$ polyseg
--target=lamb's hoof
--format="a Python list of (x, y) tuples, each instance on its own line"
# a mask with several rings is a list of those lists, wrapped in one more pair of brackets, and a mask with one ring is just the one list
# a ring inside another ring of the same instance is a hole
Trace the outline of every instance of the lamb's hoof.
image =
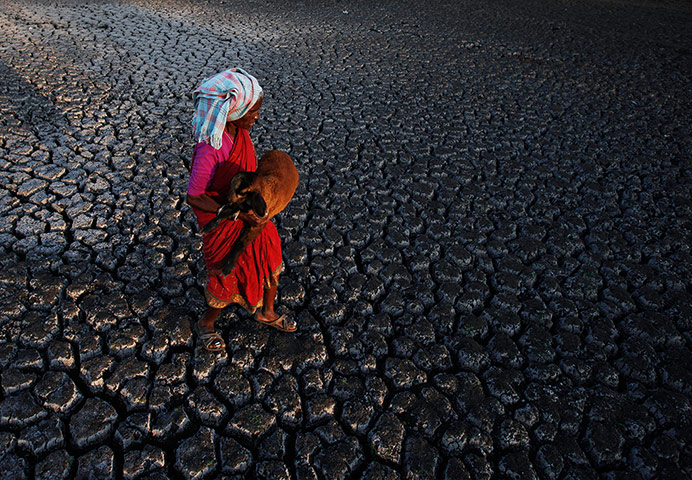
[(229, 275), (237, 265), (237, 259), (233, 260), (235, 261), (225, 261), (222, 266), (222, 271), (225, 276)]

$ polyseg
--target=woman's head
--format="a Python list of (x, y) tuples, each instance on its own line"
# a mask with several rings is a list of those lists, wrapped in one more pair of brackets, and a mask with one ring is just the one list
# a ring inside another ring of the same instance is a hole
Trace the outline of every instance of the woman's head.
[(233, 84), (229, 94), (229, 105), (227, 121), (234, 121), (242, 119), (261, 99), (263, 95), (263, 91), (256, 78), (241, 69), (236, 68), (229, 71), (223, 72), (218, 75), (229, 75), (229, 79)]
[(263, 98), (261, 95), (257, 100), (244, 115), (240, 118), (236, 120), (231, 120), (229, 118), (228, 122), (239, 128), (250, 129), (259, 118), (259, 110), (261, 107)]
[(201, 86), (194, 91), (195, 107), (195, 114), (193, 121), (194, 134), (197, 141), (205, 141), (217, 149), (221, 147), (222, 135), (226, 122), (230, 122), (242, 128), (249, 128), (244, 125), (252, 126), (257, 119), (257, 112), (261, 106), (262, 90), (256, 78), (239, 68), (233, 68), (220, 73), (203, 81)]

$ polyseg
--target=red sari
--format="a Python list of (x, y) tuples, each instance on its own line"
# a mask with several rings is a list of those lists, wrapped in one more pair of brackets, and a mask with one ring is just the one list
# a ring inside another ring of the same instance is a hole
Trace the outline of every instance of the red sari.
[[(242, 220), (228, 220), (223, 222), (213, 231), (203, 236), (203, 248), (208, 277), (205, 294), (209, 307), (222, 308), (231, 303), (238, 303), (250, 313), (254, 313), (262, 304), (263, 293), (265, 288), (278, 285), (278, 280), (283, 267), (280, 239), (275, 225), (269, 220), (262, 232), (241, 255), (235, 267), (227, 277), (220, 272), (220, 263), (230, 250), (244, 225)], [(237, 134), (228, 158), (217, 167), (210, 185), (205, 193), (219, 203), (226, 201), (231, 179), (240, 171), (255, 171), (257, 167), (256, 153), (247, 129), (238, 128)], [(194, 209), (200, 229), (215, 217), (214, 213)]]

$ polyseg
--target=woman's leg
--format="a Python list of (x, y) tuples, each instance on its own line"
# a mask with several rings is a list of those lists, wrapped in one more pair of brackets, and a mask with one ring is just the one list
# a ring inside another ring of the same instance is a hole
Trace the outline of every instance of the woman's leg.
[(282, 315), (278, 315), (274, 310), (274, 304), (279, 285), (273, 285), (264, 289), (263, 298), (263, 306), (256, 312), (255, 316), (256, 320), (280, 330), (288, 332), (292, 332), (296, 330), (297, 326), (294, 320), (288, 314)]
[(199, 321), (200, 326), (202, 333), (206, 333), (214, 331), (214, 327), (215, 321), (218, 317), (222, 309), (209, 306), (208, 307), (205, 313)]
[(263, 305), (256, 315), (257, 319), (264, 322), (271, 322), (276, 320), (280, 317), (274, 310), (274, 304), (276, 296), (278, 289), (278, 285), (273, 285), (268, 288), (264, 288), (263, 299)]

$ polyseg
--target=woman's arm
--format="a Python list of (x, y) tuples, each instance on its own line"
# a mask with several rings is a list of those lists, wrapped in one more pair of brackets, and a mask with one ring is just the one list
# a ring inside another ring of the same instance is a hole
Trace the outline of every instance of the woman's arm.
[[(188, 194), (186, 198), (186, 202), (193, 207), (203, 211), (217, 213), (221, 205), (214, 200), (207, 194), (195, 195), (190, 195)], [(238, 218), (254, 226), (263, 225), (270, 219), (267, 216), (261, 218), (253, 213), (239, 212)]]
[(221, 205), (206, 193), (207, 187), (211, 182), (219, 162), (218, 156), (218, 152), (209, 145), (204, 143), (198, 143), (195, 147), (193, 154), (193, 158), (187, 191), (186, 202), (191, 206), (199, 210), (207, 212), (216, 212)]
[(216, 213), (221, 205), (205, 193), (198, 195), (193, 195), (187, 194), (186, 198), (186, 202), (191, 206), (199, 210)]

